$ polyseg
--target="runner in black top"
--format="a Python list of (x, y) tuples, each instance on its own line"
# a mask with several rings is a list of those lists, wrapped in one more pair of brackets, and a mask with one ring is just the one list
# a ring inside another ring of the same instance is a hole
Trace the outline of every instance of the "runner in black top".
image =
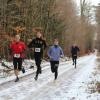
[(42, 39), (42, 34), (39, 30), (36, 34), (36, 38), (32, 40), (32, 42), (27, 46), (30, 48), (34, 48), (34, 55), (35, 61), (37, 68), (35, 79), (36, 81), (38, 78), (38, 74), (41, 74), (41, 63), (43, 56), (43, 52), (44, 50), (47, 46), (45, 40)]
[(77, 54), (80, 50), (78, 46), (75, 44), (71, 47), (72, 61), (73, 59), (73, 66), (74, 64), (76, 69), (77, 59)]

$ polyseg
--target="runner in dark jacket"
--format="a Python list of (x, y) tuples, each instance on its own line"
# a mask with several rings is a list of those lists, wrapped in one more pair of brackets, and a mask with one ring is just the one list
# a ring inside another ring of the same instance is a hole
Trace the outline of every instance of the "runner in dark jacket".
[(74, 64), (76, 69), (77, 59), (77, 55), (80, 50), (79, 47), (74, 44), (71, 48), (72, 59), (73, 61), (73, 66)]
[(44, 40), (41, 38), (42, 36), (41, 32), (39, 30), (36, 35), (36, 38), (32, 40), (32, 42), (27, 46), (30, 48), (34, 48), (34, 55), (35, 61), (37, 68), (35, 79), (36, 81), (38, 78), (38, 74), (41, 74), (41, 63), (43, 56), (43, 52), (47, 45), (46, 44), (45, 40)]

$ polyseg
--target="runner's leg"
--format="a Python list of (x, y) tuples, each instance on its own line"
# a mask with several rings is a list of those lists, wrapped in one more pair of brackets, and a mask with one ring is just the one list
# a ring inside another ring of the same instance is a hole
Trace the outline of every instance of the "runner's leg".
[(58, 75), (58, 71), (59, 61), (56, 61), (55, 64), (55, 81), (57, 79)]
[(17, 58), (13, 58), (14, 71), (16, 78), (15, 82), (17, 82), (19, 80), (18, 75), (19, 73), (18, 68), (18, 64), (17, 66), (18, 62)]

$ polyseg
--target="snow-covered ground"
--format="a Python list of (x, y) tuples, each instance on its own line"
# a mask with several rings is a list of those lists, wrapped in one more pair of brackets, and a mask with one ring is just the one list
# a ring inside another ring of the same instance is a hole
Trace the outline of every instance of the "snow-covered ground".
[[(58, 80), (56, 81), (54, 81), (54, 76), (51, 72), (49, 63), (47, 62), (45, 62), (41, 65), (43, 66), (45, 65), (42, 70), (43, 70), (42, 73), (37, 81), (34, 80), (35, 72), (35, 68), (33, 71), (32, 69), (28, 70), (27, 71), (26, 73), (20, 76), (21, 77), (22, 77), (19, 82), (15, 83), (13, 79), (16, 77), (12, 76), (11, 76), (7, 78), (0, 78), (0, 100), (100, 100), (100, 94), (96, 92), (97, 93), (94, 93), (90, 94), (88, 90), (88, 85), (90, 81), (91, 81), (93, 77), (91, 77), (93, 72), (97, 65), (96, 64), (96, 60), (97, 58), (95, 54), (90, 54), (92, 55), (85, 56), (78, 59), (78, 62), (77, 69), (74, 69), (74, 65), (73, 67), (71, 61), (63, 62), (62, 61), (59, 67), (59, 73)], [(4, 80), (5, 79), (7, 80)]]

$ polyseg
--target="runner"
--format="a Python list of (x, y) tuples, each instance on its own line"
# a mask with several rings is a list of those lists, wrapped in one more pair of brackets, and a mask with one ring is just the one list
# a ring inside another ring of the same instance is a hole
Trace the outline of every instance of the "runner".
[(36, 38), (31, 41), (31, 43), (27, 46), (30, 48), (34, 48), (34, 55), (35, 61), (37, 68), (35, 79), (36, 81), (38, 79), (38, 75), (42, 73), (41, 68), (41, 63), (43, 56), (43, 52), (44, 50), (47, 46), (45, 40), (42, 39), (42, 34), (40, 30), (37, 30), (36, 33)]
[(58, 69), (60, 57), (64, 57), (64, 55), (62, 49), (59, 45), (59, 43), (58, 39), (54, 39), (54, 45), (50, 47), (48, 51), (48, 55), (50, 59), (51, 69), (52, 73), (56, 74), (55, 75), (55, 81), (57, 79), (58, 73)]
[(71, 49), (72, 58), (73, 62), (73, 66), (74, 64), (76, 69), (77, 59), (77, 55), (80, 50), (78, 46), (75, 44), (74, 44)]
[(14, 72), (15, 72), (16, 78), (15, 82), (18, 82), (19, 80), (18, 74), (19, 76), (19, 71), (21, 71), (22, 70), (23, 72), (22, 67), (22, 63), (24, 56), (24, 52), (26, 48), (25, 43), (21, 41), (20, 40), (20, 36), (18, 35), (15, 36), (15, 40), (10, 46), (10, 48), (13, 58)]

